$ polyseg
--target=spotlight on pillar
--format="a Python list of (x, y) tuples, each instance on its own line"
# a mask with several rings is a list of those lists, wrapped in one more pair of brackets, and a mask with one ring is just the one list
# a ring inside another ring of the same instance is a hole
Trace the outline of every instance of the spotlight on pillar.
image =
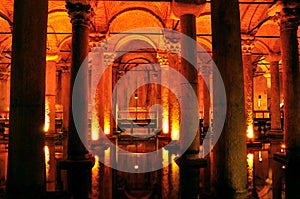
[(261, 104), (261, 95), (259, 95), (258, 98), (258, 107), (260, 110)]
[(138, 96), (136, 92), (134, 98), (135, 99), (137, 100), (138, 98)]

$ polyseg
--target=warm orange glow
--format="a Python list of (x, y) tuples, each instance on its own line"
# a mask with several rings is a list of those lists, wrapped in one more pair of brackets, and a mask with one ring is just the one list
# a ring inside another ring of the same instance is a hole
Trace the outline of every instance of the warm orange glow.
[(109, 135), (110, 133), (110, 121), (109, 120), (105, 120), (104, 123), (104, 131), (105, 135)]
[(50, 113), (49, 102), (47, 98), (46, 97), (45, 108), (45, 118), (44, 131), (47, 132), (48, 132), (50, 125)]
[(253, 125), (251, 124), (249, 124), (247, 128), (247, 136), (249, 139), (253, 139), (254, 138)]
[(280, 152), (283, 153), (285, 152), (286, 145), (284, 144), (282, 144), (281, 147)]
[(106, 127), (104, 131), (105, 134), (108, 135), (110, 134), (110, 131), (108, 127)]
[(46, 180), (48, 178), (49, 174), (50, 166), (50, 162), (49, 164), (50, 160), (50, 155), (49, 148), (46, 144), (46, 146), (44, 146), (45, 160), (46, 174)]
[(168, 116), (163, 115), (163, 124), (162, 129), (164, 134), (168, 134), (169, 130), (169, 125)]
[(95, 163), (92, 169), (92, 172), (98, 172), (99, 161), (99, 157), (97, 155), (93, 156), (95, 157)]
[(173, 123), (172, 121), (172, 128), (171, 139), (174, 140), (179, 140), (179, 122), (178, 121), (174, 121)]
[(177, 97), (171, 92), (169, 92), (170, 97), (169, 98), (170, 113), (169, 113), (171, 136), (170, 136), (172, 140), (179, 140), (180, 138), (180, 123), (181, 115), (179, 102), (177, 101)]
[(247, 156), (247, 161), (249, 168), (253, 169), (251, 168), (253, 168), (254, 154), (250, 153), (248, 153)]
[(162, 105), (163, 109), (162, 118), (162, 132), (165, 134), (169, 133), (169, 100), (168, 102), (169, 93), (168, 89), (164, 87), (162, 87)]
[(91, 123), (91, 139), (94, 140), (94, 141), (99, 139), (99, 124), (96, 113), (95, 114), (95, 109), (92, 114)]
[(168, 165), (169, 163), (169, 151), (163, 148), (162, 149), (162, 153), (163, 161), (163, 165)]

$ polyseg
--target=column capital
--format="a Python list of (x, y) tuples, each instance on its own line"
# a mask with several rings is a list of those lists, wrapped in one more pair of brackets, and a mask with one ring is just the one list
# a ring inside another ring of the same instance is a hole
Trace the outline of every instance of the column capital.
[(91, 5), (83, 1), (67, 1), (65, 7), (67, 8), (69, 16), (71, 19), (72, 26), (73, 25), (82, 25), (89, 26), (90, 22), (91, 14)]
[(7, 81), (9, 76), (10, 76), (10, 74), (7, 67), (5, 66), (1, 66), (0, 69), (0, 81)]
[(47, 49), (46, 57), (46, 61), (55, 61), (59, 60), (60, 57), (59, 56), (57, 52), (56, 51), (48, 50)]
[(105, 54), (104, 52), (104, 65), (107, 66), (112, 65), (114, 62), (116, 58), (116, 54), (112, 52), (108, 53), (107, 51)]
[(197, 17), (200, 15), (205, 7), (206, 0), (172, 0), (171, 5), (171, 17), (176, 19), (180, 19), (181, 16), (187, 14), (192, 14), (196, 16)]
[(242, 49), (242, 53), (245, 54), (251, 54), (254, 47), (254, 40), (255, 40), (254, 36), (246, 35), (242, 35), (241, 41)]
[(267, 61), (272, 62), (279, 62), (281, 59), (281, 53), (280, 52), (276, 52), (270, 51), (268, 56), (266, 58)]
[(163, 40), (162, 45), (165, 45), (162, 47), (166, 47), (169, 51), (170, 52), (180, 54), (181, 48), (180, 37), (181, 37), (179, 32), (171, 30), (166, 29), (164, 30), (163, 31)]
[(287, 4), (283, 4), (283, 2), (281, 1), (279, 1), (271, 7), (268, 12), (269, 16), (273, 17), (273, 21), (277, 23), (280, 27), (281, 30), (288, 29), (297, 29), (299, 25), (300, 13), (300, 7), (299, 3), (296, 2)]
[(169, 64), (168, 59), (168, 52), (164, 51), (160, 52), (157, 52), (157, 59), (159, 64), (162, 65), (168, 65)]

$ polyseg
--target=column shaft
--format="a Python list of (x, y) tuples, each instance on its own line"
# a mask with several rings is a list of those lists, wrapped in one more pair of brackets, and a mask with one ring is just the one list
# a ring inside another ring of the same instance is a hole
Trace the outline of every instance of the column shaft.
[(244, 82), (244, 87), (245, 107), (246, 127), (246, 131), (248, 138), (254, 138), (253, 129), (254, 120), (253, 109), (253, 70), (252, 64), (251, 53), (253, 45), (252, 42), (254, 41), (247, 40), (242, 42), (243, 48), (243, 54), (242, 58), (243, 62)]
[(7, 188), (8, 198), (45, 198), (45, 172), (44, 139), (44, 134), (43, 130), (45, 118), (45, 83), (46, 49), (46, 34), (48, 5), (48, 1), (44, 0), (24, 0), (22, 3), (18, 2), (14, 2), (14, 21), (13, 32), (12, 55), (11, 78), (11, 93), (10, 116), (10, 126)]
[[(94, 163), (94, 161), (83, 143), (81, 139), (88, 139), (88, 72), (88, 68), (85, 64), (88, 63), (83, 61), (88, 57), (89, 35), (90, 12), (91, 6), (87, 4), (77, 3), (73, 4), (68, 1), (66, 7), (71, 18), (72, 28), (72, 50), (71, 52), (72, 56), (71, 67), (70, 88), (69, 101), (70, 99), (69, 110), (70, 116), (69, 120), (68, 143), (68, 160), (63, 161), (60, 163), (60, 167), (67, 170), (68, 190), (67, 190), (71, 198), (88, 198), (91, 190), (91, 169)], [(73, 117), (72, 100), (73, 102), (72, 94), (74, 85), (79, 69), (81, 70), (82, 79), (80, 85), (76, 88), (76, 92), (81, 91), (80, 98), (80, 107), (73, 107), (77, 108), (76, 112), (81, 113), (78, 119), (80, 122), (78, 130), (75, 126), (75, 122)]]
[(284, 105), (284, 136), (286, 145), (287, 155), (288, 162), (286, 168), (286, 198), (290, 199), (299, 193), (299, 187), (296, 185), (300, 177), (299, 167), (300, 163), (300, 158), (299, 154), (300, 148), (300, 121), (299, 108), (300, 110), (299, 91), (300, 87), (299, 86), (299, 59), (298, 48), (297, 31), (299, 23), (299, 18), (295, 14), (299, 14), (299, 9), (283, 8), (280, 13), (281, 17), (280, 26), (280, 33), (282, 56), (282, 63), (283, 71), (282, 75), (283, 81)]
[[(213, 58), (219, 70), (224, 82), (227, 98), (227, 112), (224, 127), (221, 135), (217, 143), (214, 148), (213, 155), (213, 167), (214, 191), (217, 198), (223, 198), (230, 199), (234, 198), (238, 199), (247, 198), (247, 183), (246, 144), (244, 100), (243, 73), (241, 50), (240, 23), (238, 0), (214, 0), (211, 2), (212, 26)], [(213, 97), (214, 105), (214, 118), (218, 117), (218, 98)]]
[[(78, 72), (83, 62), (88, 55), (89, 23), (89, 18), (85, 15), (88, 15), (90, 9), (90, 5), (77, 4), (67, 3), (67, 7), (71, 18), (72, 28), (72, 51), (71, 49), (72, 56), (71, 67), (70, 96), (69, 94), (70, 99), (69, 110), (70, 116), (69, 120), (68, 145), (68, 159), (74, 159), (72, 160), (81, 159), (85, 159), (88, 152), (80, 139), (78, 133), (88, 133), (86, 132), (77, 132), (74, 122), (72, 107), (72, 95), (74, 83)], [(83, 92), (81, 98), (82, 105), (80, 110), (82, 117), (80, 118), (82, 129), (88, 129), (87, 126), (88, 122), (87, 121), (88, 96), (86, 92), (88, 88), (87, 75), (87, 71), (83, 71), (85, 80), (81, 81), (84, 83), (81, 86)]]
[[(196, 96), (197, 96), (198, 90), (198, 76), (196, 68), (193, 66), (195, 66), (197, 62), (196, 49), (196, 18), (194, 15), (190, 14), (185, 14), (180, 17), (180, 18), (182, 33), (195, 40), (195, 43), (194, 43), (187, 41), (183, 38), (181, 42), (181, 48), (182, 58), (183, 56), (181, 63), (182, 63), (181, 70), (182, 75), (186, 78), (190, 85), (193, 89)], [(199, 148), (200, 144), (200, 139), (199, 132), (197, 132), (195, 137), (192, 143), (186, 152), (186, 154), (197, 154), (196, 157), (190, 157), (193, 159), (198, 157)], [(181, 139), (185, 139), (186, 138), (185, 134), (189, 134), (190, 133), (188, 127), (182, 130), (184, 130), (185, 131), (180, 134)], [(183, 85), (182, 90), (182, 95), (187, 95), (185, 87)], [(182, 117), (191, 117), (188, 115), (182, 115)], [(194, 107), (186, 107), (186, 110), (190, 108), (194, 109)], [(189, 103), (185, 102), (183, 104), (187, 105)], [(191, 61), (187, 61), (186, 59), (187, 58)]]
[(271, 132), (281, 132), (281, 122), (280, 103), (280, 93), (279, 74), (279, 62), (277, 61), (272, 61), (270, 62), (271, 82), (271, 104), (270, 108), (271, 122)]

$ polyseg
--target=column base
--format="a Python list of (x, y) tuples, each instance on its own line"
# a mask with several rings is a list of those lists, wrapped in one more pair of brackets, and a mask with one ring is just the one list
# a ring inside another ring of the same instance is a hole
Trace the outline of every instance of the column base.
[[(214, 197), (212, 198), (218, 199), (222, 199), (226, 198), (231, 199), (249, 199), (249, 194), (248, 189), (246, 189), (234, 190), (233, 188), (229, 187), (222, 182), (221, 183), (215, 182), (213, 184), (213, 193)], [(251, 194), (255, 197), (252, 193)]]
[(188, 168), (186, 169), (191, 168), (189, 169), (203, 168), (207, 167), (207, 160), (203, 158), (191, 159), (189, 159), (182, 157), (175, 159), (176, 164), (181, 168)]
[(84, 198), (88, 199), (90, 198), (91, 190), (91, 170), (94, 165), (95, 161), (95, 160), (92, 156), (92, 158), (80, 160), (63, 160), (59, 162), (59, 168), (62, 170), (67, 170), (67, 192), (70, 197), (75, 199), (76, 198)]
[(267, 138), (272, 140), (283, 140), (283, 131), (280, 129), (271, 129), (269, 133), (267, 133)]

